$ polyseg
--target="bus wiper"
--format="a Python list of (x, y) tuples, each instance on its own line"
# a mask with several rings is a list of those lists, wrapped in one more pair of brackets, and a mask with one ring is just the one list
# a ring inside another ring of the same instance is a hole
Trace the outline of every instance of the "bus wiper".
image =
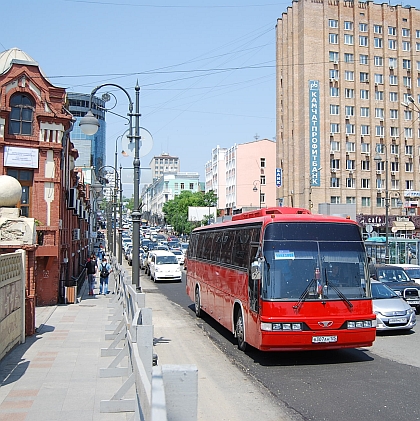
[(299, 312), (302, 305), (309, 293), (310, 288), (315, 284), (316, 280), (314, 277), (309, 283), (300, 296), (298, 301), (293, 307), (293, 309), (297, 310), (297, 312)]
[(327, 270), (325, 268), (325, 274), (326, 286), (332, 288), (340, 298), (341, 299), (345, 302), (349, 309), (353, 309), (353, 305), (348, 299), (341, 291), (341, 290), (328, 280), (327, 274)]

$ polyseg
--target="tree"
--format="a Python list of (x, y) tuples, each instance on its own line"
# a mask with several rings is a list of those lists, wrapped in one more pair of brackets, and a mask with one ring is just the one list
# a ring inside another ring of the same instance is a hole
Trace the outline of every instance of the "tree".
[(166, 202), (163, 207), (163, 211), (167, 223), (173, 226), (175, 231), (180, 234), (189, 234), (197, 224), (188, 221), (188, 207), (192, 206), (199, 207), (207, 207), (214, 206), (217, 202), (217, 197), (212, 190), (208, 193), (198, 192), (194, 193), (190, 191), (184, 191), (172, 200)]

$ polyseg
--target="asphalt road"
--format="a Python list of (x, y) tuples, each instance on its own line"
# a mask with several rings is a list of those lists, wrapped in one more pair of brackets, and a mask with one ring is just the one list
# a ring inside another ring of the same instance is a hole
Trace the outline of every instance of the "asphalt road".
[(192, 323), (201, 327), (230, 361), (264, 386), (280, 402), (290, 408), (291, 413), (300, 414), (304, 420), (318, 420), (344, 421), (367, 420), (371, 421), (420, 420), (420, 408), (417, 397), (418, 386), (420, 375), (420, 338), (416, 332), (384, 334), (380, 334), (372, 347), (360, 349), (320, 352), (298, 352), (266, 353), (251, 349), (244, 353), (238, 350), (232, 334), (207, 315), (202, 319), (196, 319), (193, 304), (185, 292), (185, 280), (181, 283), (160, 283), (156, 286), (166, 297), (177, 304), (190, 315)]

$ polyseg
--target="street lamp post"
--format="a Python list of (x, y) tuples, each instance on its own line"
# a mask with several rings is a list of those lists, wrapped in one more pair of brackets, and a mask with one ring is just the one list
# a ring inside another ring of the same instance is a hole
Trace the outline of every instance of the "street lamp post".
[[(385, 151), (385, 264), (389, 264), (390, 259), (389, 252), (389, 208), (390, 204), (388, 178), (388, 160), (387, 145), (383, 144)], [(377, 163), (383, 162), (377, 150), (377, 153), (374, 159)]]
[[(259, 207), (261, 210), (261, 182), (259, 180), (255, 180), (253, 183), (253, 191), (255, 192), (259, 191)], [(258, 182), (259, 186), (259, 190), (256, 185)]]
[[(133, 102), (128, 92), (122, 87), (116, 84), (108, 83), (100, 85), (93, 89), (90, 96), (88, 113), (81, 119), (79, 124), (83, 132), (88, 135), (92, 135), (96, 133), (99, 127), (99, 122), (91, 111), (92, 99), (98, 90), (106, 86), (112, 86), (122, 90), (127, 96), (129, 103), (129, 108), (128, 112), (129, 120), (128, 138), (131, 143), (134, 138), (135, 153), (133, 162), (134, 174), (134, 208), (132, 213), (133, 229), (133, 247), (132, 270), (132, 281), (136, 286), (137, 290), (141, 292), (140, 277), (140, 257), (139, 253), (140, 245), (140, 221), (141, 217), (139, 205), (140, 164), (139, 152), (141, 144), (140, 137), (140, 122), (139, 101), (140, 87), (137, 82), (135, 88), (135, 110), (133, 113)], [(134, 135), (133, 132), (133, 116), (134, 118)]]

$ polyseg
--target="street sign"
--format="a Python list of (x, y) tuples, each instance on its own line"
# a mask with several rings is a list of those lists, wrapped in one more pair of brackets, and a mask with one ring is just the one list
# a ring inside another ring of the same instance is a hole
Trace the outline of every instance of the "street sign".
[(282, 185), (282, 168), (276, 168), (276, 187), (281, 187)]

